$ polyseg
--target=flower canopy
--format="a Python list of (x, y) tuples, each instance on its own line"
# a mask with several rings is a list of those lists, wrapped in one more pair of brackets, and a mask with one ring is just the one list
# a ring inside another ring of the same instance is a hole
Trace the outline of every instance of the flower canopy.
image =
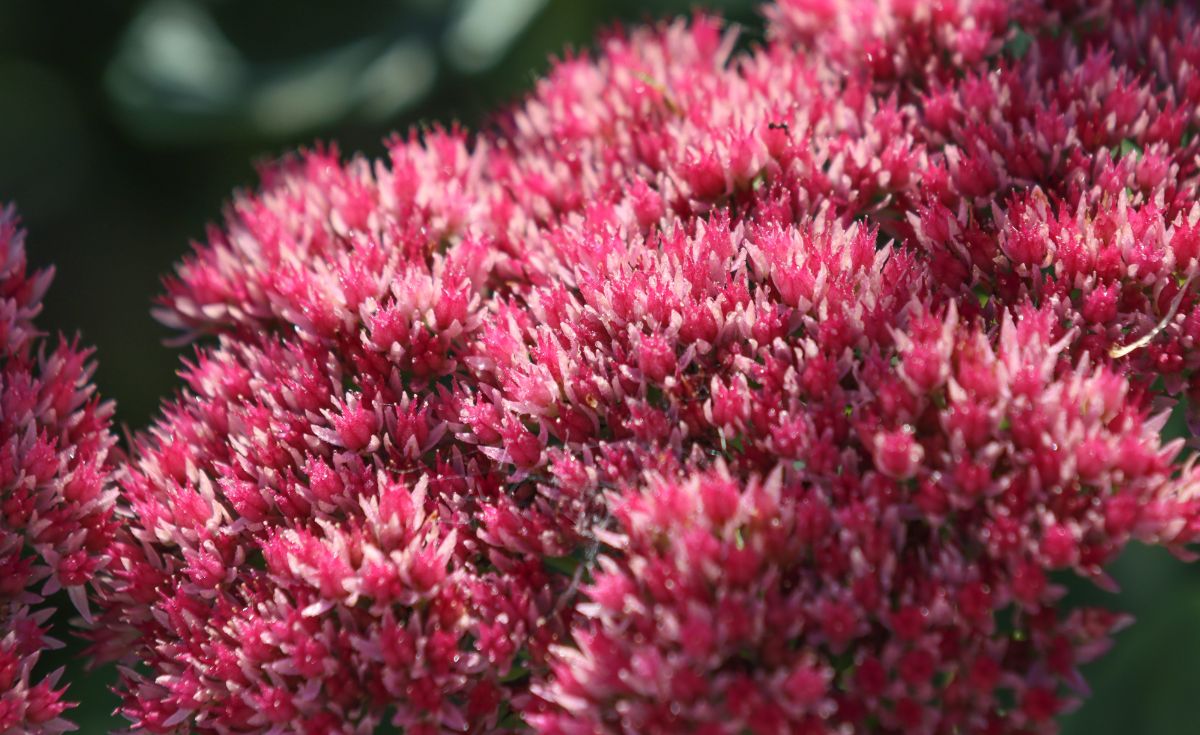
[[(1200, 475), (1180, 443), (1161, 439), (1168, 416), (1200, 404), (1199, 19), (1188, 4), (1019, 0), (782, 0), (765, 8), (766, 34), (756, 41), (709, 15), (608, 34), (591, 53), (561, 59), (528, 97), (476, 135), (440, 127), (390, 139), (382, 161), (315, 147), (268, 166), (168, 280), (156, 314), (196, 345), (180, 391), (118, 469), (120, 527), (108, 545), (105, 410), (89, 400), (82, 354), (68, 346), (33, 361), (25, 320), (43, 282), (24, 279), (18, 239), (7, 235), (11, 284), (3, 428), (26, 459), (5, 512), (0, 548), (19, 564), (22, 538), (48, 563), (27, 573), (75, 589), (100, 569), (98, 653), (122, 660), (122, 710), (138, 732), (365, 734), (390, 725), (407, 734), (537, 732), (545, 734), (1047, 733), (1088, 691), (1078, 668), (1102, 653), (1127, 617), (1063, 596), (1067, 575), (1112, 588), (1104, 569), (1132, 539), (1186, 553), (1200, 537)], [(25, 657), (36, 635), (5, 638)], [(44, 622), (18, 605), (14, 627)], [(56, 699), (49, 685), (15, 701)], [(27, 388), (34, 363), (46, 388)]]

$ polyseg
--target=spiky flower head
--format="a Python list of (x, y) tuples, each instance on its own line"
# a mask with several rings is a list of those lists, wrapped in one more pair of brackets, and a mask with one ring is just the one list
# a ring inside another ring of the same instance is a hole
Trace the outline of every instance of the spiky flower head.
[(1065, 602), (1053, 571), (1109, 585), (1103, 568), (1134, 538), (1182, 550), (1200, 534), (1196, 471), (1159, 437), (1165, 415), (1195, 383), (1198, 314), (1194, 59), (1200, 48), (1190, 9), (1143, 4), (782, 2), (769, 8), (767, 42), (736, 52), (736, 33), (708, 15), (604, 38), (595, 54), (560, 61), (529, 98), (483, 136), (440, 130), (390, 141), (386, 160), (342, 159), (332, 149), (301, 152), (270, 168), (168, 281), (159, 317), (201, 343), (184, 371), (185, 388), (143, 437), (123, 482), (128, 523), (106, 604), (114, 649), (126, 645), (141, 664), (124, 675), (125, 714), (149, 732), (368, 732), (386, 720), (410, 733), (508, 732), (526, 725), (544, 733), (1054, 732), (1055, 718), (1085, 690), (1077, 666), (1102, 652), (1122, 616)]
[(33, 324), (53, 273), (28, 270), (24, 239), (13, 207), (0, 208), (0, 734), (58, 733), (73, 728), (61, 715), (72, 705), (62, 697), (67, 688), (59, 682), (61, 671), (47, 672), (37, 665), (41, 653), (62, 646), (51, 634), (49, 622), (56, 608), (46, 599), (67, 597), (85, 619), (91, 619), (88, 597), (92, 578), (105, 566), (114, 532), (113, 508), (116, 494), (111, 481), (109, 418), (112, 406), (97, 401), (91, 381), (90, 352), (62, 338), (48, 344)]

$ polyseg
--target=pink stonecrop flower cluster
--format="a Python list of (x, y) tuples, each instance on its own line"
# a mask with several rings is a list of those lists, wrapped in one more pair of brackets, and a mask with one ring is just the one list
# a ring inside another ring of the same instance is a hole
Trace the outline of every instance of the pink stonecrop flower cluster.
[(109, 430), (110, 405), (96, 400), (90, 381), (89, 351), (60, 338), (56, 344), (46, 345), (33, 323), (53, 273), (28, 271), (22, 230), (11, 207), (0, 208), (0, 734), (57, 733), (74, 728), (60, 715), (71, 706), (58, 683), (61, 672), (34, 670), (41, 654), (62, 644), (51, 636), (49, 621), (55, 610), (46, 598), (62, 590), (85, 617), (89, 617), (88, 586), (107, 561), (115, 531), (114, 508), (116, 493), (111, 481), (112, 463), (108, 457), (114, 439)]
[(1200, 538), (1200, 470), (1161, 432), (1169, 414), (1200, 408), (1200, 19), (1187, 3), (1065, 0), (780, 0), (766, 8), (766, 40), (752, 44), (710, 15), (606, 36), (594, 54), (560, 60), (532, 94), (479, 136), (440, 128), (390, 140), (386, 160), (348, 159), (322, 147), (273, 164), (169, 280), (157, 315), (199, 345), (181, 373), (186, 385), (115, 471), (120, 497), (114, 528), (106, 408), (89, 397), (84, 354), (70, 346), (35, 352), (30, 324), (45, 278), (26, 278), (20, 239), (3, 220), (3, 491), (0, 596), (0, 733), (33, 731), (62, 710), (52, 681), (28, 679), (46, 616), (30, 607), (61, 585), (79, 601), (96, 573), (97, 655), (122, 661), (122, 711), (137, 732), (164, 733), (468, 733), (617, 734), (1049, 733), (1087, 691), (1078, 667), (1104, 652), (1126, 616), (1064, 598), (1065, 574), (1113, 587), (1104, 569), (1133, 539), (1187, 553)]

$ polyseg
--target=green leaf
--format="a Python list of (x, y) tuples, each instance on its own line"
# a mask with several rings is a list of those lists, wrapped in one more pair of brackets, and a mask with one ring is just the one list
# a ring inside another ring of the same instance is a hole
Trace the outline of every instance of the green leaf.
[(543, 564), (548, 570), (566, 576), (573, 576), (582, 561), (575, 555), (565, 555), (567, 556), (553, 557), (542, 557)]
[(1132, 154), (1140, 156), (1142, 152), (1142, 148), (1137, 143), (1131, 139), (1126, 138), (1121, 141), (1119, 148), (1119, 157), (1124, 158)]
[(1005, 44), (1004, 51), (1007, 55), (1014, 59), (1019, 60), (1025, 56), (1033, 45), (1034, 39), (1031, 35), (1018, 27), (1013, 37)]

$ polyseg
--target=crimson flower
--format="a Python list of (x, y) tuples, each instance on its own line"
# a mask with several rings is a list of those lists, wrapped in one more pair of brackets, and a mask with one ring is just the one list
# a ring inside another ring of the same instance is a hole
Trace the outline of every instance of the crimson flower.
[(97, 401), (91, 381), (90, 351), (62, 338), (48, 345), (33, 323), (53, 274), (49, 271), (28, 272), (24, 239), (13, 207), (0, 208), (0, 734), (57, 733), (75, 728), (61, 715), (73, 705), (62, 697), (67, 687), (58, 685), (62, 670), (48, 673), (35, 668), (40, 654), (63, 645), (50, 636), (49, 620), (56, 610), (47, 598), (63, 589), (85, 619), (90, 620), (89, 586), (108, 561), (109, 546), (115, 533), (114, 507), (116, 492), (111, 481), (113, 463), (108, 454), (115, 440), (109, 431), (111, 405)]
[(1200, 477), (1179, 444), (1159, 438), (1169, 411), (1200, 405), (1200, 301), (1197, 187), (1200, 33), (1191, 6), (1137, 2), (835, 2), (783, 0), (766, 8), (767, 41), (737, 52), (737, 33), (709, 15), (605, 36), (594, 53), (561, 60), (528, 98), (479, 136), (442, 128), (390, 140), (385, 160), (343, 159), (331, 148), (302, 151), (270, 167), (168, 280), (157, 315), (199, 345), (182, 372), (185, 386), (138, 442), (121, 478), (123, 527), (106, 574), (104, 651), (126, 658), (123, 713), (145, 732), (369, 732), (385, 721), (408, 732), (677, 733), (1045, 733), (1087, 691), (1078, 667), (1103, 652), (1126, 617), (1063, 598), (1062, 574), (1111, 586), (1104, 567), (1133, 539), (1185, 551), (1200, 535)]

